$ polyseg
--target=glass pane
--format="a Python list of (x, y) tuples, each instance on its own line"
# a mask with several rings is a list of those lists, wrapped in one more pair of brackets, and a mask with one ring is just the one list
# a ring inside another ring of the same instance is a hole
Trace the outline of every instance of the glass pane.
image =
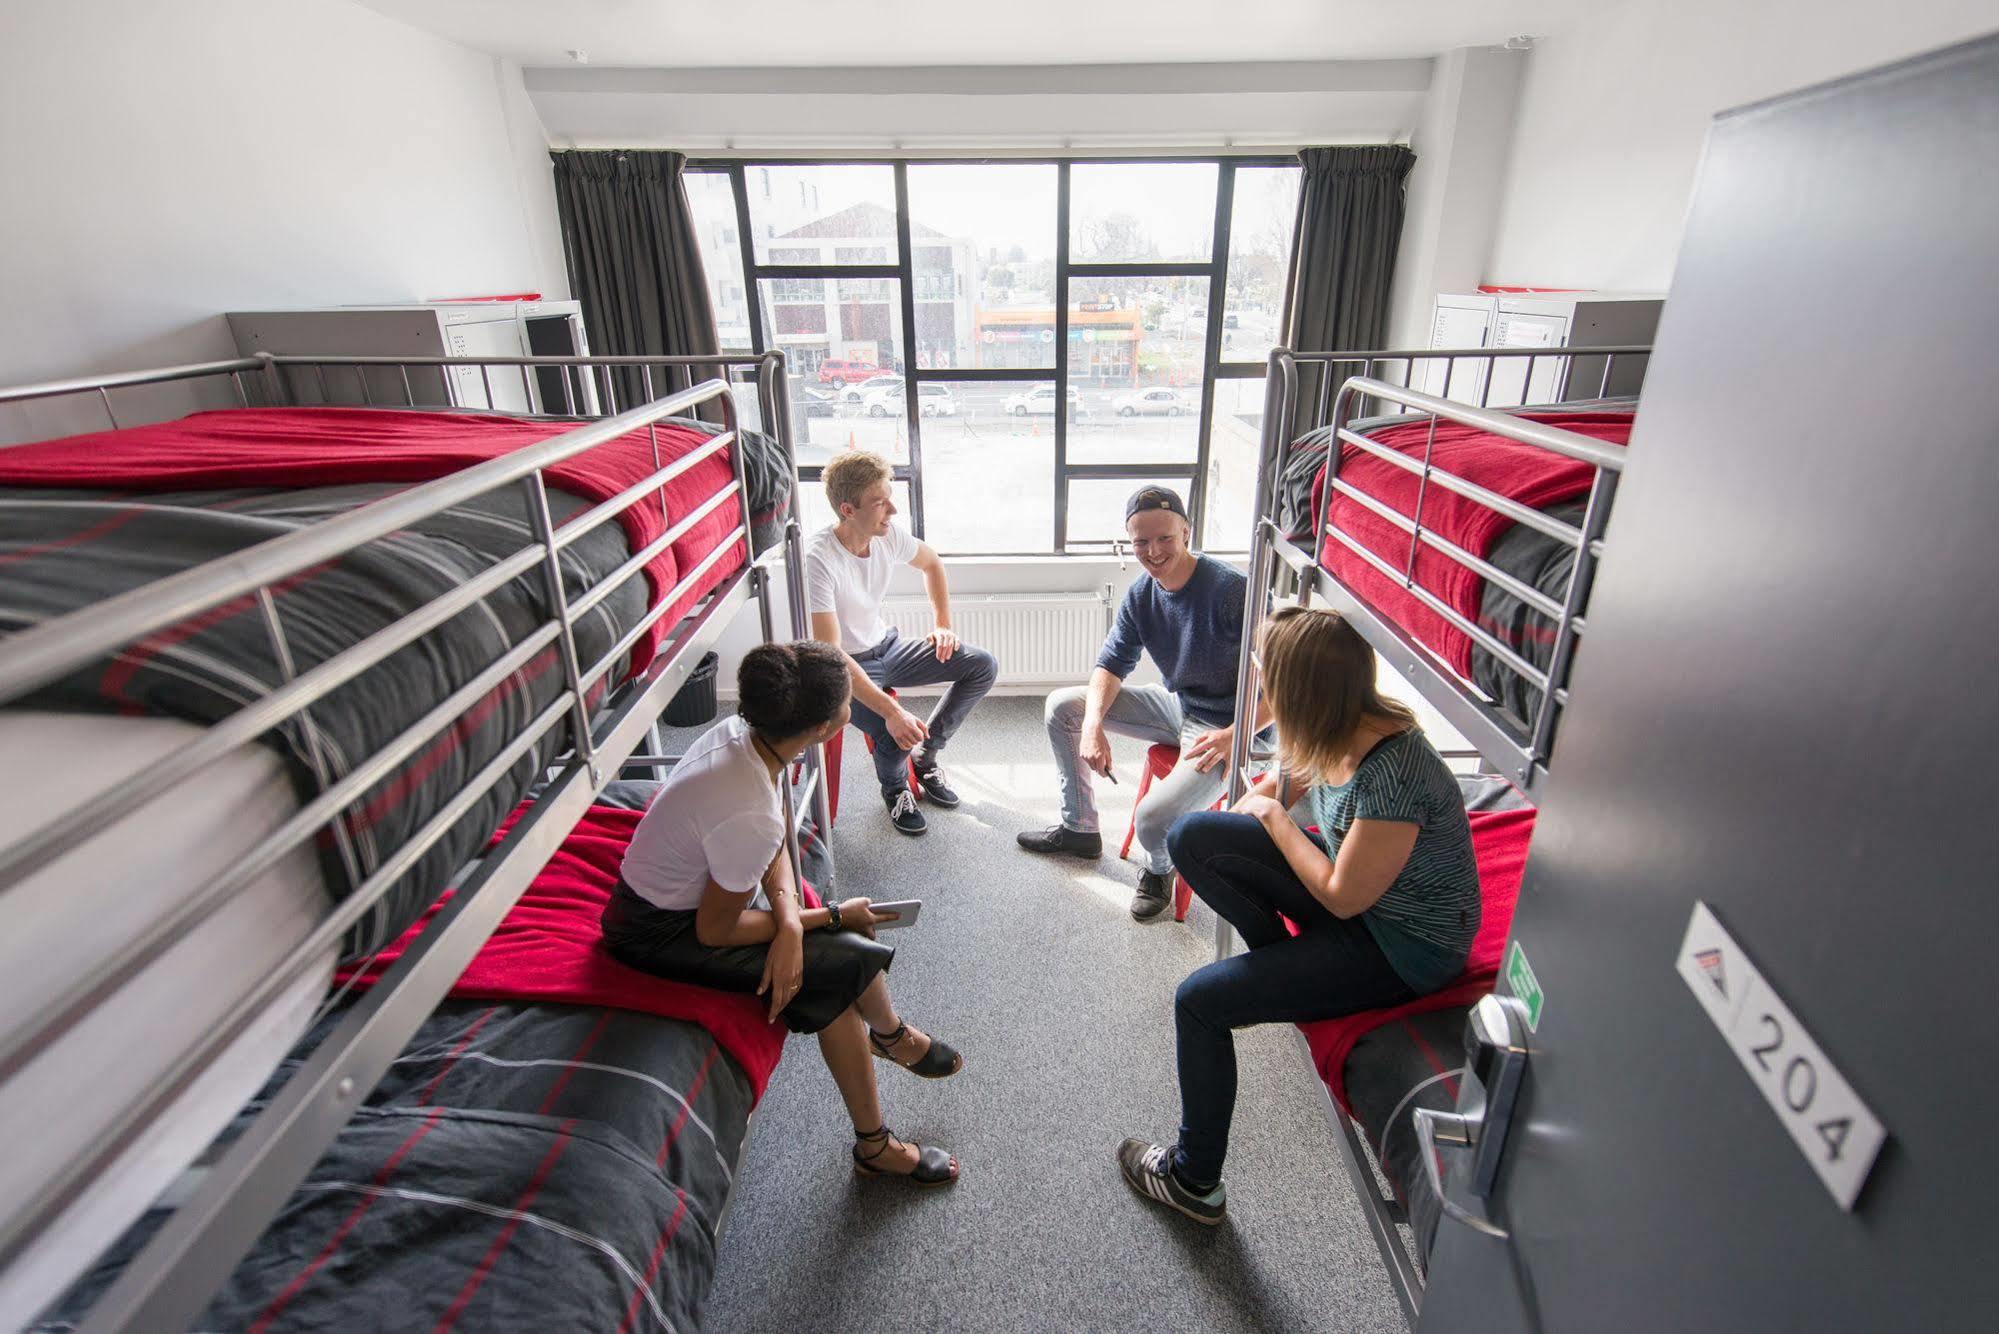
[[(800, 478), (800, 522), (803, 533), (807, 536), (833, 524), (834, 518), (822, 481)], [(892, 497), (899, 512), (894, 522), (913, 531), (909, 486), (906, 481), (896, 481), (891, 484)]]
[(908, 170), (919, 367), (1052, 367), (1057, 168), (1048, 164), (911, 166)]
[(760, 290), (767, 345), (786, 352), (800, 464), (817, 464), (844, 447), (868, 448), (900, 464), (909, 461), (908, 436), (900, 366), (901, 320), (899, 285), (894, 279), (761, 279)]
[(1263, 361), (1277, 341), (1296, 214), (1300, 175), (1297, 167), (1239, 168), (1235, 174), (1221, 360), (1226, 361)]
[(773, 264), (837, 264), (892, 263), (897, 261), (895, 198), (892, 168), (885, 166), (809, 165), (801, 166), (749, 166), (744, 169), (756, 261)]
[(1147, 163), (1143, 164), (1079, 164), (1071, 167), (1071, 262), (1082, 263), (1208, 261), (1212, 255), (1218, 168), (1214, 163)]
[(1077, 463), (1140, 462), (1195, 462), (1197, 451), (1209, 278), (1077, 278), (1072, 280), (1069, 319), (1069, 461)]
[(942, 553), (1045, 552), (1051, 549), (1053, 530), (1054, 441), (1052, 412), (1017, 412), (1032, 399), (1038, 407), (1053, 404), (1053, 385), (954, 381), (919, 384), (923, 439), (923, 481), (927, 540)]
[(1221, 379), (1216, 380), (1204, 525), (1203, 550), (1216, 552), (1242, 552), (1248, 549), (1253, 517), (1251, 513), (1265, 402), (1265, 378)]
[(752, 346), (748, 306), (733, 189), (727, 173), (689, 171), (683, 177), (711, 299), (721, 352), (748, 352)]
[(1185, 476), (1123, 479), (1073, 478), (1069, 482), (1067, 540), (1071, 547), (1093, 545), (1101, 550), (1113, 540), (1126, 540), (1123, 509), (1133, 493), (1145, 486), (1163, 486), (1172, 489), (1186, 501), (1191, 483)]

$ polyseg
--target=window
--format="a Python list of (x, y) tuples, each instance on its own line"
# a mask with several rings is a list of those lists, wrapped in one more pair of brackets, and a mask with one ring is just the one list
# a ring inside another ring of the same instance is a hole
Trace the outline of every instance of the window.
[(897, 262), (894, 169), (875, 165), (770, 165), (748, 165), (744, 170), (762, 183), (751, 191), (751, 219), (758, 263), (847, 265)]
[(1264, 361), (1279, 337), (1292, 235), (1296, 219), (1300, 172), (1297, 167), (1240, 168), (1235, 172), (1223, 328), (1222, 361)]
[(1240, 552), (1248, 550), (1257, 462), (1260, 451), (1267, 377), (1217, 379), (1210, 435), (1210, 456), (1206, 477), (1202, 538), (1203, 550), (1219, 552)]
[(785, 351), (791, 379), (792, 431), (808, 493), (805, 514), (826, 521), (816, 472), (838, 450), (869, 448), (892, 462), (899, 500), (913, 529), (946, 554), (1098, 551), (1122, 535), (1122, 503), (1135, 487), (1153, 481), (1185, 495), (1207, 548), (1244, 549), (1261, 423), (1262, 368), (1281, 315), (1299, 173), (1293, 159), (1213, 158), (1132, 162), (700, 163), (687, 174), (724, 338)]
[(941, 551), (964, 553), (1023, 553), (1049, 550), (1054, 514), (1054, 385), (955, 380), (919, 384), (923, 461), (922, 475), (927, 539)]
[(1212, 258), (1218, 169), (1213, 163), (1147, 163), (1143, 164), (1078, 164), (1071, 169), (1071, 263), (1204, 262)]
[(741, 276), (743, 269), (736, 228), (735, 196), (727, 173), (687, 171), (683, 179), (700, 247), (720, 344), (723, 352), (744, 352), (752, 349), (749, 310)]
[(907, 169), (917, 307), (919, 367), (1053, 368), (1053, 345), (1058, 167), (1045, 164), (912, 165)]
[(1103, 548), (1115, 541), (1127, 541), (1123, 510), (1132, 493), (1145, 486), (1154, 485), (1169, 488), (1187, 501), (1189, 479), (1173, 475), (1113, 479), (1087, 478), (1072, 480), (1069, 490), (1069, 545)]

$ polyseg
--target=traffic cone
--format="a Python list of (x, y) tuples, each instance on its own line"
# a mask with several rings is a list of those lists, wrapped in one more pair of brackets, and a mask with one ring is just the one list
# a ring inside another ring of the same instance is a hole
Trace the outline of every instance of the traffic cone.
[(857, 442), (854, 430), (850, 428), (849, 437), (847, 445), (849, 451), (857, 449)]

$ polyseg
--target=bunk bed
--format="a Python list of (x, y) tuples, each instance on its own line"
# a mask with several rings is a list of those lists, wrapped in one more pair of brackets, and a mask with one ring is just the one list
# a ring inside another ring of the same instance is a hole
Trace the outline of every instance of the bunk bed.
[[(1299, 1027), (1299, 1044), (1326, 1087), (1328, 1119), (1406, 1318), (1413, 1328), (1421, 1301), (1422, 1270), (1441, 1217), (1455, 1210), (1436, 1187), (1437, 1166), (1415, 1112), (1448, 1110), (1456, 1104), (1468, 1008), (1495, 988), (1532, 833), (1535, 798), (1546, 778), (1618, 475), (1636, 401), (1599, 398), (1498, 410), (1409, 388), (1440, 368), (1447, 388), (1458, 363), (1512, 357), (1546, 360), (1548, 350), (1507, 349), (1315, 353), (1276, 349), (1271, 355), (1237, 696), (1237, 737), (1258, 703), (1252, 648), (1259, 625), (1281, 598), (1336, 608), (1474, 748), (1482, 773), (1462, 776), (1481, 878), (1482, 926), (1460, 981), (1408, 1005)], [(1231, 767), (1230, 800), (1247, 788), (1251, 758), (1239, 740)], [(1647, 356), (1642, 346), (1598, 349), (1604, 387), (1618, 359)], [(1318, 378), (1315, 410), (1298, 394), (1301, 363)], [(1217, 953), (1231, 944), (1226, 923), (1217, 923)]]
[[(0, 822), (1, 1125), (39, 1144), (0, 1173), (0, 1288), (17, 1323), (69, 1289), (53, 1319), (103, 1329), (184, 1327), (207, 1312), (361, 1324), (434, 1280), (453, 1320), (537, 1324), (693, 1323), (747, 1118), (781, 1041), (742, 1000), (627, 976), (589, 943), (634, 814), (616, 809), (622, 771), (662, 768), (657, 718), (696, 664), (751, 601), (773, 638), (772, 583), (784, 579), (794, 636), (806, 633), (784, 359), (764, 357), (430, 358), (268, 356), (0, 390), (0, 406), (97, 396), (112, 430), (0, 448), (0, 733), (11, 755), (40, 756)], [(329, 377), (410, 385), (412, 370), (601, 380), (603, 417), (529, 419), (399, 402), (326, 407)], [(134, 428), (119, 422), (114, 392), (162, 384), (236, 405)], [(356, 1233), (384, 1227), (400, 1260), (373, 1279), (301, 1292)], [(564, 1283), (535, 1283), (539, 1265), (498, 1263), (521, 1233), (567, 1247)], [(818, 753), (785, 799), (795, 863), (803, 810), (827, 824)], [(462, 1224), (427, 1225), (446, 1199), (499, 1220), (467, 1256)], [(727, 376), (751, 374), (767, 439), (742, 428)], [(330, 1208), (320, 1262), (281, 1271)], [(566, 1148), (540, 1175), (522, 1145), (551, 1137)], [(653, 374), (717, 377), (653, 399)], [(358, 1182), (366, 1209), (326, 1185)], [(652, 1173), (629, 1182), (639, 1143)], [(618, 382), (646, 400), (619, 411)]]

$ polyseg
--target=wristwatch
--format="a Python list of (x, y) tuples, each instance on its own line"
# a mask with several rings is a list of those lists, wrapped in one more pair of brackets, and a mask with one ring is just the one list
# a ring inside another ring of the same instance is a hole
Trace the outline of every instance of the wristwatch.
[(828, 900), (825, 905), (828, 912), (828, 929), (836, 932), (842, 930), (842, 917), (840, 905), (834, 901)]

